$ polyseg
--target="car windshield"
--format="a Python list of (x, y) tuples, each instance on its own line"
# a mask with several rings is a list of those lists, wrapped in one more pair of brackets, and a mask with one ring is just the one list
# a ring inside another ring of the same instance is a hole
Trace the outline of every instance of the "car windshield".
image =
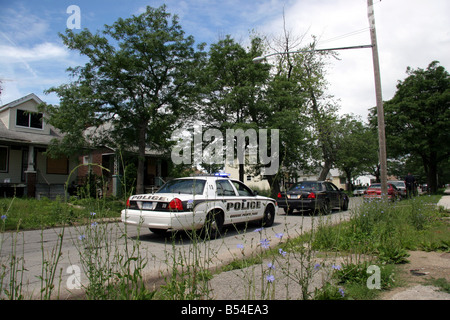
[(319, 182), (311, 181), (303, 181), (298, 183), (297, 183), (290, 188), (289, 191), (299, 191), (306, 190), (310, 191), (314, 190), (315, 191), (320, 191), (321, 189), (321, 184), (317, 183)]
[(205, 186), (206, 180), (200, 179), (176, 179), (169, 181), (160, 188), (156, 193), (169, 193), (190, 194), (202, 194)]
[(388, 183), (392, 184), (397, 187), (404, 187), (405, 185), (406, 184), (402, 181), (393, 181)]

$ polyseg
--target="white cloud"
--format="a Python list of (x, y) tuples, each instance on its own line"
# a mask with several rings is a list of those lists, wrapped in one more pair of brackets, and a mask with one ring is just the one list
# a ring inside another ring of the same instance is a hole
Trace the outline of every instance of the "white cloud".
[[(446, 69), (450, 71), (450, 26), (448, 22), (448, 12), (450, 12), (450, 1), (444, 0), (425, 1), (421, 0), (403, 0), (387, 1), (375, 1), (374, 5), (381, 72), (383, 99), (388, 101), (395, 94), (397, 81), (406, 78), (405, 70), (409, 66), (416, 68), (426, 68), (431, 61), (438, 60)], [(289, 31), (299, 36), (305, 34), (319, 36), (319, 48), (328, 48), (370, 44), (369, 25), (367, 15), (367, 2), (363, 0), (330, 0), (312, 1), (298, 0), (286, 8), (286, 24)], [(376, 105), (372, 53), (370, 48), (339, 52), (340, 61), (330, 61), (331, 65), (327, 78), (330, 83), (329, 90), (340, 102), (342, 113), (354, 113), (366, 118), (368, 113), (368, 109)], [(283, 24), (282, 17), (275, 17), (260, 28), (267, 34), (281, 35)], [(303, 45), (307, 44), (312, 38), (305, 37)]]
[(68, 52), (66, 48), (56, 44), (47, 42), (43, 42), (32, 47), (21, 47), (9, 45), (0, 45), (0, 57), (3, 61), (14, 62), (20, 62), (24, 60), (28, 62), (41, 61), (45, 60), (52, 61), (56, 59), (60, 59), (68, 57)]

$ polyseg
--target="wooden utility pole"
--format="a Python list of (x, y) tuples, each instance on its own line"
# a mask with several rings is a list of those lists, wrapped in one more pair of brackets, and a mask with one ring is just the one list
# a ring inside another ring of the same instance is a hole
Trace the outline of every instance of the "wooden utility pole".
[(387, 158), (386, 151), (385, 128), (382, 94), (379, 62), (377, 42), (374, 13), (373, 6), (373, 0), (368, 0), (368, 15), (370, 30), (372, 49), (374, 71), (375, 85), (377, 109), (378, 130), (379, 146), (380, 175), (381, 185), (381, 191), (382, 195), (387, 196)]

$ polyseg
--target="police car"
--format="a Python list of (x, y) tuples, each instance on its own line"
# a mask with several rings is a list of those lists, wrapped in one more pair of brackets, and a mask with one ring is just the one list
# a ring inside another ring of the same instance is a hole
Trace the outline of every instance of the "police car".
[(213, 238), (219, 235), (224, 225), (259, 220), (262, 227), (269, 227), (273, 224), (277, 207), (276, 200), (258, 195), (240, 181), (230, 179), (228, 175), (217, 174), (212, 176), (200, 176), (179, 178), (166, 182), (155, 194), (132, 195), (127, 202), (127, 208), (121, 211), (121, 220), (126, 224), (147, 227), (154, 233), (163, 233), (167, 231), (184, 230), (200, 230), (200, 234), (204, 237), (209, 237)]

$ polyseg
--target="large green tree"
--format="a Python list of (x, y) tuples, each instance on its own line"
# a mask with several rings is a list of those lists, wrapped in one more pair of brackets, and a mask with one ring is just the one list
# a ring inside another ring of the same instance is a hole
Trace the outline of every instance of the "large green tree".
[(412, 157), (420, 159), (427, 177), (427, 181), (433, 193), (437, 191), (437, 177), (439, 165), (448, 163), (450, 155), (450, 74), (436, 61), (432, 61), (426, 69), (417, 69), (407, 68), (407, 79), (398, 82), (397, 90), (393, 98), (385, 103), (385, 115), (388, 155), (392, 157)]
[[(265, 65), (252, 63), (252, 59), (262, 53), (262, 40), (258, 37), (253, 37), (249, 47), (245, 48), (234, 40), (231, 36), (227, 35), (226, 37), (211, 45), (208, 55), (208, 60), (204, 69), (203, 78), (203, 104), (198, 117), (207, 128), (219, 129), (225, 137), (226, 129), (259, 129), (260, 119), (262, 115), (263, 101), (263, 88), (269, 76), (269, 67)], [(239, 179), (243, 182), (244, 174), (244, 163), (239, 163)]]
[(60, 98), (60, 106), (47, 106), (50, 117), (49, 121), (66, 134), (60, 149), (66, 152), (85, 146), (86, 127), (101, 127), (104, 131), (100, 134), (91, 131), (91, 137), (107, 139), (107, 143), (118, 146), (129, 146), (138, 149), (137, 183), (136, 192), (143, 193), (145, 150), (147, 145), (164, 145), (177, 125), (185, 122), (179, 120), (180, 116), (189, 118), (196, 100), (198, 68), (204, 60), (204, 54), (201, 47), (196, 50), (193, 36), (186, 36), (175, 15), (168, 13), (165, 6), (157, 8), (148, 7), (143, 14), (125, 19), (120, 18), (110, 26), (106, 25), (103, 31), (94, 34), (86, 29), (80, 32), (68, 30), (61, 37), (68, 48), (79, 52), (88, 61), (85, 65), (70, 69), (73, 82), (49, 89), (48, 92), (55, 92)]

